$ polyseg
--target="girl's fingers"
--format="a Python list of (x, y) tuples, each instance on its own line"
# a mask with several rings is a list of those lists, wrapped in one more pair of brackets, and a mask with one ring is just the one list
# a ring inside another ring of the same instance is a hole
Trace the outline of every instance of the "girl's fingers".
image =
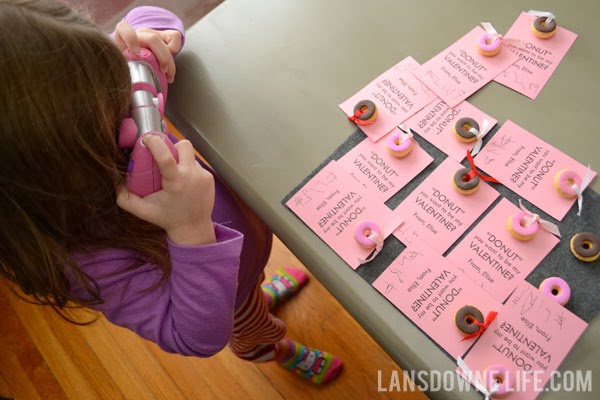
[(125, 21), (120, 21), (117, 25), (115, 29), (115, 42), (122, 52), (127, 49), (134, 54), (139, 54), (140, 50), (140, 43), (137, 34), (130, 24)]
[(160, 135), (147, 135), (143, 140), (143, 144), (148, 148), (157, 164), (164, 184), (165, 180), (175, 180), (178, 175), (177, 161), (176, 161), (164, 140)]
[(189, 140), (181, 140), (174, 145), (176, 149), (178, 156), (178, 163), (181, 165), (192, 165), (196, 163), (195, 152), (193, 146)]

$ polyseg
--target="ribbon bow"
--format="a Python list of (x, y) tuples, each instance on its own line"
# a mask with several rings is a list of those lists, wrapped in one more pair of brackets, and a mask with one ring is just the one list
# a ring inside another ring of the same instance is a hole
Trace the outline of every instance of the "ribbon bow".
[(523, 220), (524, 222), (524, 226), (526, 227), (536, 222), (538, 222), (541, 227), (545, 230), (549, 232), (558, 237), (562, 237), (561, 236), (558, 226), (546, 220), (543, 220), (539, 215), (532, 212), (527, 209), (522, 203), (521, 199), (519, 199), (519, 207), (526, 215)]
[(498, 382), (495, 383), (492, 388), (488, 389), (477, 377), (471, 370), (467, 365), (465, 361), (459, 356), (457, 359), (457, 363), (458, 367), (462, 370), (467, 378), (475, 387), (479, 391), (485, 396), (485, 400), (490, 400), (493, 395), (498, 391), (500, 387), (500, 383)]
[(574, 183), (571, 186), (571, 187), (577, 195), (578, 211), (577, 215), (580, 216), (581, 214), (583, 203), (583, 191), (587, 188), (591, 181), (592, 175), (592, 171), (590, 166), (588, 165), (587, 171), (584, 179), (581, 184), (581, 187)]
[(465, 176), (470, 180), (476, 176), (480, 177), (481, 179), (485, 181), (497, 183), (502, 183), (490, 176), (485, 176), (480, 173), (477, 169), (475, 165), (474, 160), (470, 152), (470, 150), (467, 150), (467, 158), (469, 163), (471, 167), (471, 171)]
[(525, 42), (519, 39), (505, 38), (500, 34), (495, 29), (490, 22), (481, 22), (480, 24), (487, 33), (491, 35), (490, 38), (492, 42), (499, 38), (502, 42), (507, 43), (511, 43), (518, 47), (525, 47)]
[(491, 122), (484, 118), (482, 126), (481, 131), (479, 131), (473, 127), (469, 128), (469, 132), (475, 135), (477, 139), (477, 141), (474, 147), (473, 146), (472, 155), (474, 156), (479, 152), (481, 148), (483, 143), (482, 139), (486, 132)]
[(407, 126), (403, 124), (396, 126), (405, 134), (400, 137), (399, 145), (400, 144), (404, 142), (413, 138), (413, 134), (410, 128)]
[(546, 23), (550, 23), (552, 21), (556, 19), (555, 15), (550, 12), (533, 10), (529, 10), (528, 13), (528, 14), (533, 15), (539, 17), (546, 17)]
[(359, 118), (365, 111), (361, 109), (359, 109), (351, 116), (346, 117), (351, 121), (357, 124), (362, 125), (368, 125), (374, 123), (374, 121), (368, 121), (360, 120)]
[(375, 251), (370, 254), (367, 258), (363, 259), (359, 257), (358, 256), (359, 265), (361, 265), (369, 262), (373, 260), (381, 251), (383, 247), (384, 242), (383, 241), (384, 238), (379, 236), (376, 231), (372, 231), (370, 235), (366, 238), (371, 241), (376, 245), (375, 250)]
[(487, 315), (483, 323), (481, 323), (475, 319), (473, 320), (473, 324), (477, 325), (479, 327), (478, 331), (475, 332), (464, 337), (461, 341), (461, 342), (482, 335), (492, 322), (493, 322), (497, 315), (497, 312), (493, 311), (490, 311)]

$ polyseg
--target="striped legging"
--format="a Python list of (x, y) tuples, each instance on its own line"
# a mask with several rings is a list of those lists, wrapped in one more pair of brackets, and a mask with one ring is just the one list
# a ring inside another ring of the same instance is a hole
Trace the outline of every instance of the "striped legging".
[(286, 331), (286, 326), (283, 321), (270, 314), (268, 304), (261, 288), (261, 284), (265, 274), (263, 274), (252, 292), (241, 306), (235, 311), (234, 316), (233, 332), (229, 342), (229, 346), (233, 353), (242, 359), (255, 362), (261, 362), (270, 361), (275, 358), (275, 344), (281, 340), (285, 335)]

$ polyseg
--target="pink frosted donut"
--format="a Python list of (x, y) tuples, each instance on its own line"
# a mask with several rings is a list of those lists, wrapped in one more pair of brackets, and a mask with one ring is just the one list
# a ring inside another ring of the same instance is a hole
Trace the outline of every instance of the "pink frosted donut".
[(570, 300), (571, 290), (567, 282), (562, 279), (558, 277), (549, 277), (540, 283), (539, 290), (555, 299), (558, 303), (564, 306)]
[(371, 221), (362, 221), (357, 225), (354, 236), (359, 245), (363, 247), (368, 249), (376, 247), (377, 243), (371, 237), (374, 232), (379, 236), (379, 241), (383, 241), (383, 236), (382, 231), (379, 226), (375, 223)]
[(488, 390), (490, 390), (498, 383), (500, 384), (497, 391), (493, 394), (499, 396), (505, 395), (511, 391), (510, 384), (511, 378), (511, 374), (509, 369), (505, 366), (501, 364), (494, 364), (487, 367), (484, 373), (484, 378), (485, 384)]
[(401, 143), (401, 139), (404, 134), (400, 131), (396, 131), (389, 136), (387, 143), (388, 152), (396, 157), (403, 157), (407, 155), (412, 149), (413, 142), (411, 138), (408, 138)]
[(577, 196), (577, 194), (570, 185), (576, 184), (579, 187), (581, 187), (582, 180), (573, 170), (563, 169), (556, 174), (554, 178), (554, 185), (558, 192), (563, 196), (568, 198), (572, 198)]
[(539, 228), (539, 223), (536, 221), (532, 223), (528, 226), (524, 226), (524, 220), (527, 214), (523, 211), (519, 211), (510, 217), (508, 221), (508, 226), (509, 230), (513, 236), (520, 240), (529, 240), (533, 238), (537, 232)]
[[(480, 53), (486, 56), (492, 56), (497, 54), (501, 49), (501, 43), (502, 41), (500, 36), (488, 33), (484, 33), (480, 38), (478, 42), (478, 49)], [(493, 36), (496, 36), (496, 38), (490, 42)]]

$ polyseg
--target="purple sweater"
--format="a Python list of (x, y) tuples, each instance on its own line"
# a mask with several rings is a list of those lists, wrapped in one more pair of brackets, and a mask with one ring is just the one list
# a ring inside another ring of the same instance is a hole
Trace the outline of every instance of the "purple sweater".
[[(127, 268), (139, 257), (134, 253), (119, 248), (76, 255), (76, 259), (82, 271), (97, 281), (104, 303), (93, 307), (105, 315), (112, 323), (133, 330), (141, 336), (156, 343), (165, 351), (187, 355), (207, 357), (219, 352), (227, 343), (231, 335), (234, 309), (245, 300), (260, 278), (270, 252), (271, 234), (265, 225), (252, 219), (244, 212), (219, 179), (215, 176), (216, 192), (215, 205), (212, 216), (217, 240), (215, 244), (196, 246), (180, 246), (167, 240), (171, 258), (172, 271), (168, 279), (155, 290), (144, 290), (161, 280), (161, 270), (155, 265), (148, 263), (132, 270)], [(156, 29), (176, 29), (184, 33), (182, 22), (169, 11), (155, 7), (139, 7), (131, 11), (125, 18), (134, 28), (144, 27)], [(74, 294), (85, 298), (85, 292), (79, 283), (71, 279)]]

